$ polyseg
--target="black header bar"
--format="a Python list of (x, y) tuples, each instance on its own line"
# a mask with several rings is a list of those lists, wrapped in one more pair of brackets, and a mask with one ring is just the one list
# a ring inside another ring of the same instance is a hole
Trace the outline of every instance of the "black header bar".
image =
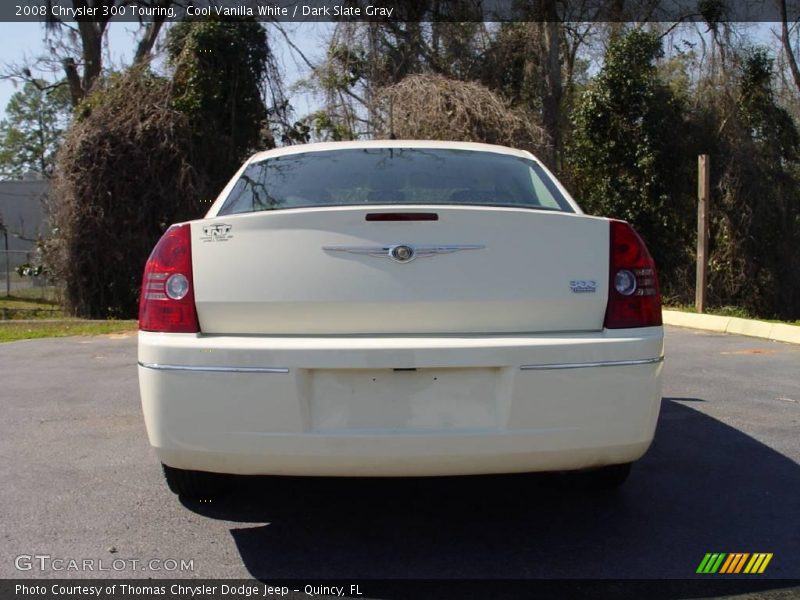
[[(149, 22), (153, 20), (179, 21), (189, 18), (249, 17), (262, 21), (299, 22), (503, 22), (526, 21), (612, 22), (674, 22), (678, 21), (711, 22), (776, 22), (781, 20), (780, 3), (773, 0), (627, 0), (621, 3), (613, 0), (583, 0), (571, 2), (555, 0), (177, 0), (173, 2), (157, 0), (5, 0), (0, 5), (0, 21), (12, 22), (58, 20), (66, 22), (84, 21), (106, 21)], [(800, 0), (787, 0), (787, 19), (791, 23), (800, 18)]]

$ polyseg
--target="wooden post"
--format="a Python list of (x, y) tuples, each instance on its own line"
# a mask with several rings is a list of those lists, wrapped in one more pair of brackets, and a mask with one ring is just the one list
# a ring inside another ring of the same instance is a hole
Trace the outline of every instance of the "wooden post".
[(709, 155), (698, 155), (698, 205), (696, 283), (695, 308), (698, 313), (704, 312), (706, 304), (707, 272), (708, 262), (709, 215), (710, 193), (710, 168)]
[[(0, 230), (2, 230), (4, 237), (5, 268), (6, 292), (6, 296), (9, 297), (11, 292), (10, 283), (10, 258), (8, 242), (8, 231), (3, 220), (2, 215), (0, 215)], [(5, 319), (5, 312), (4, 317)]]

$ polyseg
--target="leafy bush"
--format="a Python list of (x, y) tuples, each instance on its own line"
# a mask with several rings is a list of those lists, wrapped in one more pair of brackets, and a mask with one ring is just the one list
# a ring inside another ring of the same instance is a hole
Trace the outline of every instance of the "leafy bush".
[(692, 234), (696, 212), (692, 195), (697, 177), (691, 172), (697, 158), (691, 147), (689, 130), (683, 116), (686, 109), (683, 99), (660, 80), (655, 62), (662, 55), (661, 40), (656, 34), (634, 30), (623, 36), (612, 39), (603, 68), (579, 99), (572, 117), (572, 130), (567, 149), (567, 170), (578, 201), (587, 212), (626, 220), (633, 224), (645, 240), (659, 267), (666, 294), (681, 296), (685, 294), (685, 278), (681, 276), (691, 264)]

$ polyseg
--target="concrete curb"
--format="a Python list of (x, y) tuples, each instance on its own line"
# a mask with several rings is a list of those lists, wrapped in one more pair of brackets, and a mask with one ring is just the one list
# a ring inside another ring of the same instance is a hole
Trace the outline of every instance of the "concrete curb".
[(720, 333), (736, 334), (789, 343), (800, 344), (800, 327), (781, 323), (773, 323), (762, 321), (714, 315), (700, 314), (670, 310), (662, 310), (663, 324), (705, 330)]

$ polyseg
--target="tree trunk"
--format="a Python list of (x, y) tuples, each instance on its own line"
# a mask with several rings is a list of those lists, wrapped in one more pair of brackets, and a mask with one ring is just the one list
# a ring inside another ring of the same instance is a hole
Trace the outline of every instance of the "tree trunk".
[(783, 48), (787, 58), (794, 83), (798, 91), (800, 91), (800, 69), (795, 58), (791, 44), (788, 23), (786, 0), (779, 0), (779, 5), (781, 14), (782, 42)]
[(561, 138), (560, 131), (560, 113), (563, 87), (562, 82), (562, 73), (560, 57), (560, 25), (555, 14), (554, 8), (551, 4), (546, 19), (542, 24), (542, 34), (540, 39), (543, 46), (541, 55), (542, 59), (542, 124), (549, 137), (550, 147), (546, 161), (550, 167), (556, 168), (560, 155)]
[(106, 25), (106, 22), (96, 22), (80, 21), (78, 25), (82, 48), (83, 70), (81, 81), (81, 85), (84, 97), (86, 95), (102, 72), (102, 40)]
[(133, 62), (136, 65), (145, 62), (150, 56), (153, 48), (164, 23), (163, 18), (157, 17), (147, 25), (143, 37), (139, 40)]
[(69, 87), (71, 104), (74, 109), (82, 100), (84, 96), (84, 92), (75, 62), (72, 58), (65, 58), (62, 63), (65, 74)]

